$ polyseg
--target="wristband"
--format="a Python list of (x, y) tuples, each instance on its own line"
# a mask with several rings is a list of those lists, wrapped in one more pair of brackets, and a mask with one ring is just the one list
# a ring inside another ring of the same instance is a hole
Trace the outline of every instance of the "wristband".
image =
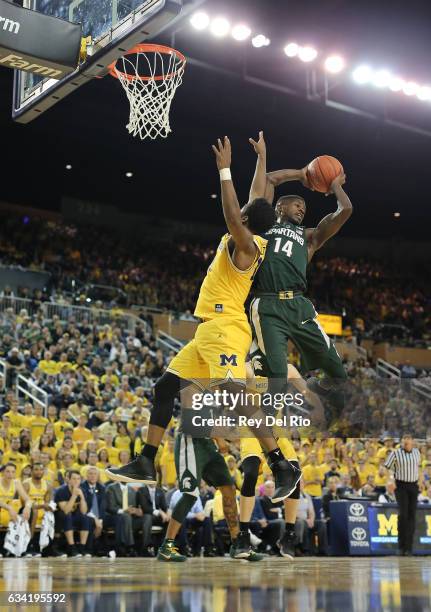
[(232, 180), (230, 168), (224, 168), (220, 170), (220, 179), (223, 183), (223, 181), (228, 181)]

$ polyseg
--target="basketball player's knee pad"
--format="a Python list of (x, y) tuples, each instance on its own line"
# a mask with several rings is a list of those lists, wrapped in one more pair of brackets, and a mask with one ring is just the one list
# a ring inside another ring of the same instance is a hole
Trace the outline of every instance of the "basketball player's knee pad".
[(176, 521), (182, 524), (188, 514), (195, 503), (197, 498), (192, 495), (184, 492), (173, 510), (172, 514), (172, 518)]
[(154, 388), (154, 405), (151, 413), (150, 424), (166, 429), (173, 415), (175, 402), (175, 398), (180, 389), (180, 378), (171, 372), (165, 372), (162, 377), (158, 379)]
[(255, 495), (256, 486), (259, 470), (260, 463), (261, 461), (259, 457), (255, 456), (245, 458), (241, 465), (244, 477), (243, 482), (241, 489), (241, 495), (245, 497), (254, 497)]

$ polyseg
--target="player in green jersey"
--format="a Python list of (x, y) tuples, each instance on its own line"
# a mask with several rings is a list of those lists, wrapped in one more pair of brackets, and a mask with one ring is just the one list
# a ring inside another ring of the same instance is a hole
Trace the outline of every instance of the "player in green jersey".
[[(352, 205), (342, 186), (345, 182), (345, 175), (341, 175), (332, 182), (331, 193), (337, 197), (337, 209), (323, 218), (315, 228), (306, 228), (303, 224), (306, 211), (306, 203), (302, 197), (295, 195), (282, 196), (276, 204), (277, 223), (263, 236), (268, 240), (266, 257), (256, 275), (252, 290), (253, 298), (250, 305), (250, 317), (253, 333), (251, 356), (255, 366), (255, 373), (272, 379), (274, 391), (285, 383), (287, 372), (287, 343), (290, 338), (300, 352), (304, 371), (320, 369), (326, 374), (322, 381), (312, 380), (311, 390), (324, 396), (346, 380), (346, 374), (336, 348), (319, 323), (316, 310), (311, 302), (304, 294), (307, 288), (306, 272), (308, 264), (317, 250), (341, 229), (352, 213)], [(286, 182), (298, 180), (308, 187), (306, 168), (299, 170), (282, 170), (266, 174), (266, 185), (255, 179), (250, 196), (254, 197), (261, 192), (272, 205), (276, 187)], [(258, 152), (261, 143), (256, 143)]]

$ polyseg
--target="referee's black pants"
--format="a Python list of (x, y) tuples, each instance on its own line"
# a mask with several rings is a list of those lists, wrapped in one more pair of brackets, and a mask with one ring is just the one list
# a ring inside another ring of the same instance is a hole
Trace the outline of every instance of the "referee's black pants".
[(411, 552), (413, 548), (413, 542), (415, 527), (416, 509), (417, 505), (418, 489), (417, 483), (396, 480), (396, 486), (395, 495), (399, 507), (398, 522), (398, 547), (400, 551), (407, 551)]

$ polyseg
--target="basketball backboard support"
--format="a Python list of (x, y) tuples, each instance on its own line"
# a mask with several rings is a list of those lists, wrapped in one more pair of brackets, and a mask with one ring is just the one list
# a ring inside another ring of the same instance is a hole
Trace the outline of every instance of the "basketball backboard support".
[(91, 42), (87, 47), (87, 56), (73, 73), (58, 81), (17, 70), (15, 70), (12, 115), (14, 120), (21, 123), (29, 123), (61, 100), (92, 79), (106, 75), (108, 66), (137, 44), (148, 40), (152, 40), (166, 29), (185, 17), (205, 0), (23, 0), (26, 8), (82, 24), (84, 37), (91, 37)]

